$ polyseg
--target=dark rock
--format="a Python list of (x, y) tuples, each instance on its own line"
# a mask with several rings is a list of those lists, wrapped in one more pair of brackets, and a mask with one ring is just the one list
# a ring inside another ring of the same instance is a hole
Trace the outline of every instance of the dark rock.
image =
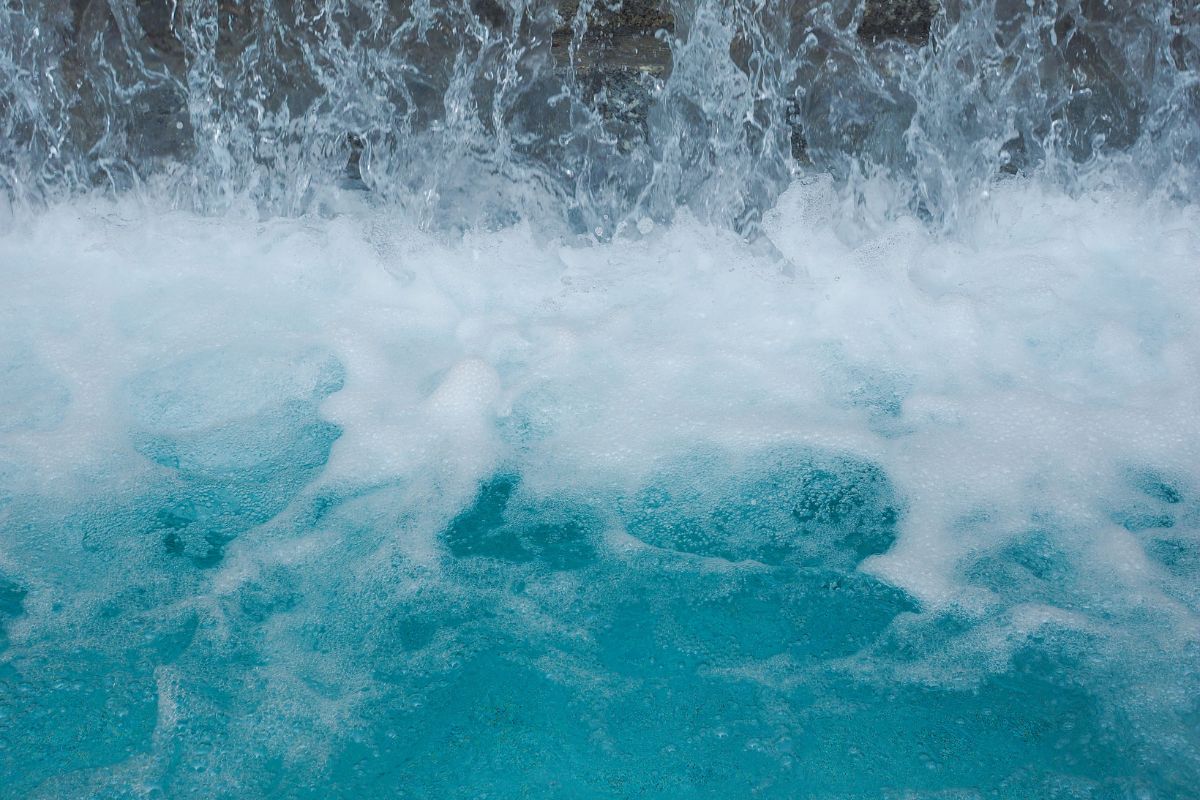
[[(657, 82), (667, 78), (671, 70), (671, 51), (666, 37), (675, 30), (675, 20), (662, 1), (654, 0), (630, 0), (612, 7), (598, 1), (589, 9), (585, 19), (579, 20), (579, 0), (564, 0), (557, 6), (562, 23), (552, 36), (550, 45), (559, 70), (572, 70), (581, 88), (583, 97), (604, 120), (625, 150), (648, 136), (648, 116)], [(576, 41), (576, 26), (583, 24), (584, 31)]]
[[(571, 69), (583, 87), (584, 97), (604, 119), (646, 134), (646, 119), (654, 97), (644, 78), (665, 79), (670, 75), (672, 64), (667, 35), (675, 33), (677, 25), (667, 0), (631, 0), (611, 6), (601, 1), (594, 4), (583, 21), (578, 19), (580, 0), (559, 0), (558, 9), (562, 23), (552, 36), (552, 47), (559, 69)], [(900, 40), (918, 45), (927, 43), (932, 20), (939, 7), (939, 0), (867, 0), (858, 33), (863, 41), (873, 44), (887, 40)], [(804, 161), (807, 148), (798, 108), (794, 102), (788, 108), (789, 143), (792, 157)], [(815, 0), (797, 3), (785, 13), (795, 26), (801, 26), (803, 17), (817, 5)], [(731, 54), (744, 70), (751, 54), (747, 51)], [(576, 39), (576, 26), (584, 22), (584, 34)], [(735, 38), (735, 50), (746, 42)]]
[(665, 78), (671, 69), (671, 51), (664, 35), (674, 31), (674, 17), (653, 0), (631, 0), (613, 10), (600, 2), (590, 9), (584, 21), (585, 29), (572, 60), (570, 50), (579, 11), (579, 0), (565, 0), (558, 6), (562, 24), (552, 35), (552, 47), (556, 62), (561, 67), (573, 66), (577, 73), (634, 70), (652, 73)]
[(931, 23), (938, 9), (938, 0), (867, 0), (862, 20), (858, 32), (860, 38), (871, 43), (892, 39), (901, 39), (914, 44), (923, 44), (928, 41)]
[[(219, 72), (242, 57), (248, 44), (275, 26), (296, 34), (281, 40), (269, 60), (259, 64), (261, 85), (272, 87), (261, 99), (261, 115), (296, 120), (322, 101), (326, 88), (315, 78), (301, 46), (306, 25), (299, 3), (256, 4), (242, 0), (217, 0), (212, 5), (176, 4), (153, 0), (113, 3), (104, 0), (64, 0), (69, 12), (62, 17), (68, 49), (62, 61), (64, 83), (75, 88), (69, 113), (79, 150), (107, 158), (99, 180), (114, 181), (112, 164), (122, 164), (134, 174), (154, 170), (157, 162), (190, 158), (205, 141), (203, 128), (210, 122), (188, 105), (189, 81), (189, 32), (197, 23), (214, 48)], [(544, 57), (547, 46), (560, 76), (568, 79), (621, 153), (631, 153), (648, 141), (650, 112), (672, 70), (671, 36), (686, 36), (695, 4), (664, 0), (594, 0), (581, 15), (582, 0), (557, 0), (543, 5), (521, 24), (522, 33)], [(473, 18), (505, 37), (515, 23), (508, 5), (498, 0), (471, 0), (464, 4), (450, 4), (434, 26), (406, 44), (406, 54), (419, 76), (391, 99), (418, 132), (435, 122), (451, 75), (447, 64), (459, 46), (457, 23)], [(923, 43), (940, 0), (861, 0), (843, 4), (847, 17), (838, 24), (850, 24), (852, 8), (862, 9), (859, 36), (868, 44), (889, 39)], [(792, 155), (803, 160), (815, 140), (800, 129), (801, 110), (794, 102), (784, 110), (765, 102), (755, 113), (754, 128), (766, 130), (778, 113), (786, 114)], [(344, 180), (361, 188), (372, 131), (347, 120)], [(800, 0), (765, 11), (757, 24), (800, 33), (820, 0)], [(373, 20), (362, 8), (350, 7), (339, 20), (342, 32), (369, 30)], [(280, 153), (250, 137), (236, 143), (269, 169)], [(406, 25), (413, 20), (411, 0), (391, 0), (385, 27)], [(214, 109), (237, 107), (242, 86), (213, 87)], [(729, 53), (741, 69), (747, 69), (754, 45), (739, 35)], [(492, 94), (483, 82), (476, 99), (485, 128), (490, 124)]]
[[(659, 29), (674, 30), (674, 19), (665, 2), (658, 0), (626, 0), (618, 5), (609, 5), (602, 2), (596, 2), (589, 11), (588, 18), (589, 27), (593, 26), (618, 33), (652, 33)], [(568, 28), (578, 13), (580, 4), (579, 0), (561, 0), (558, 6), (560, 15), (566, 22)]]

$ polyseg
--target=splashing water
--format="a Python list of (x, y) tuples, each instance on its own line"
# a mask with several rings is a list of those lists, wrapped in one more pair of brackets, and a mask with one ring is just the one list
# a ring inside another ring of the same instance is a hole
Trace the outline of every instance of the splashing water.
[[(1187, 2), (949, 0), (931, 3), (565, 2), (11, 0), (0, 8), (0, 746), (0, 797), (1188, 798), (1200, 783), (1200, 428), (1200, 11)], [(885, 15), (901, 5), (918, 11), (901, 25)]]
[(533, 218), (551, 230), (610, 236), (645, 217), (668, 222), (682, 205), (702, 219), (751, 230), (791, 179), (790, 154), (862, 194), (881, 193), (865, 176), (890, 178), (884, 217), (906, 208), (947, 224), (973, 212), (976, 196), (1002, 173), (1036, 173), (1077, 192), (1102, 179), (1174, 200), (1194, 200), (1200, 154), (1197, 13), (1185, 3), (950, 1), (932, 22), (932, 45), (918, 49), (909, 41), (863, 44), (864, 9), (854, 2), (766, 4), (683, 2), (649, 23), (669, 26), (614, 48), (603, 5), (481, 0), (448, 3), (299, 0), (176, 2), (12, 0), (0, 14), (3, 169), (0, 190), (24, 206), (100, 185), (121, 192), (136, 187), (181, 207), (212, 211), (244, 203), (266, 215), (305, 213), (353, 159), (353, 174), (368, 188), (426, 226), (499, 226)]

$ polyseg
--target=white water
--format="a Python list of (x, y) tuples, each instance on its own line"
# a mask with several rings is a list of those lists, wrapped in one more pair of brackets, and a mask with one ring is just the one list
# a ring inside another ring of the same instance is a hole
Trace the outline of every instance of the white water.
[[(1200, 209), (1196, 205), (1198, 17), (1183, 5), (945, 0), (928, 47), (861, 41), (861, 4), (672, 3), (671, 77), (608, 86), (643, 104), (631, 123), (592, 93), (573, 53), (586, 45), (586, 9), (572, 21), (569, 64), (552, 55), (553, 3), (374, 4), (328, 0), (318, 25), (300, 2), (190, 3), (157, 18), (150, 3), (45, 1), (0, 8), (0, 777), (0, 797), (112, 797), (547, 796), (550, 784), (581, 796), (774, 797), (1181, 797), (1200, 774)], [(802, 128), (806, 166), (789, 156)]]
[[(703, 440), (736, 450), (787, 440), (846, 450), (882, 464), (909, 504), (898, 546), (865, 567), (930, 604), (985, 608), (991, 600), (958, 572), (965, 557), (1048, 523), (1079, 569), (1093, 576), (1095, 597), (1117, 596), (1162, 614), (1188, 636), (1196, 625), (1194, 588), (1145, 556), (1144, 542), (1112, 518), (1135, 499), (1130, 474), (1149, 469), (1189, 488), (1199, 484), (1200, 336), (1200, 220), (1194, 208), (1145, 208), (1114, 193), (1071, 199), (1016, 180), (1000, 187), (960, 241), (939, 240), (904, 218), (873, 231), (839, 224), (834, 191), (820, 179), (795, 183), (768, 217), (769, 242), (753, 244), (686, 219), (631, 241), (580, 247), (538, 240), (522, 226), (446, 244), (346, 195), (337, 214), (267, 223), (198, 217), (117, 203), (80, 201), (53, 209), (0, 243), (7, 290), (1, 302), (5, 343), (2, 443), (9, 491), (29, 491), (53, 504), (89, 495), (99, 475), (112, 492), (147, 468), (130, 446), (131, 431), (212, 429), (285, 398), (311, 393), (321, 360), (336, 359), (345, 371), (345, 386), (320, 403), (319, 414), (344, 430), (314, 488), (379, 485), (432, 473), (460, 488), (447, 499), (455, 503), (507, 460), (528, 463), (539, 481), (583, 485), (635, 478), (661, 459)], [(1041, 623), (1092, 625), (1085, 610), (1011, 609), (1013, 627)], [(37, 572), (28, 543), (8, 541), (2, 563)], [(176, 395), (163, 410), (161, 390), (130, 389), (151, 372)], [(248, 534), (236, 546), (249, 559), (260, 545)], [(202, 451), (196, 459), (235, 457)]]

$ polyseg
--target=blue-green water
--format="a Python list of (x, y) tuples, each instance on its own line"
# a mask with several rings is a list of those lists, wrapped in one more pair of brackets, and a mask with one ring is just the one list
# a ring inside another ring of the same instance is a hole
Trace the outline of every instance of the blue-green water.
[[(376, 226), (387, 214), (352, 205), (334, 219), (262, 224), (78, 203), (0, 241), (12, 292), (0, 300), (11, 338), (0, 358), (0, 796), (15, 798), (533, 797), (678, 798), (1192, 798), (1200, 770), (1200, 521), (1191, 268), (1200, 244), (1178, 218), (1045, 196), (1026, 186), (1001, 203), (1039, 208), (1045, 227), (985, 230), (975, 252), (899, 227), (887, 235), (911, 250), (907, 269), (891, 269), (897, 246), (823, 244), (803, 280), (778, 275), (773, 256), (702, 225), (681, 225), (634, 244), (554, 249), (518, 229), (447, 244), (417, 231), (391, 239)], [(1143, 261), (1122, 249), (1138, 225), (1158, 226), (1156, 278), (1130, 283)], [(977, 282), (982, 255), (1002, 262), (995, 283)], [(1036, 281), (1054, 287), (1056, 315), (1042, 314)], [(862, 305), (883, 309), (864, 327)], [(945, 283), (967, 300), (946, 301)]]
[[(97, 616), (105, 634), (83, 647), (48, 643), (5, 664), (4, 769), (15, 797), (49, 775), (114, 765), (152, 749), (166, 702), (191, 706), (160, 766), (163, 791), (181, 797), (232, 781), (227, 791), (303, 796), (743, 796), (877, 796), (890, 787), (966, 790), (986, 786), (1011, 797), (1131, 792), (1147, 768), (1100, 698), (1080, 685), (1089, 643), (1081, 636), (1031, 643), (1014, 655), (1012, 669), (961, 690), (898, 685), (889, 673), (918, 657), (892, 628), (934, 640), (961, 633), (967, 623), (951, 618), (918, 622), (914, 600), (853, 568), (865, 552), (889, 546), (898, 512), (885, 477), (872, 466), (843, 461), (818, 467), (802, 452), (750, 480), (717, 487), (652, 484), (629, 498), (546, 498), (522, 492), (517, 474), (495, 475), (440, 535), (446, 580), (398, 571), (410, 602), (397, 602), (366, 576), (265, 574), (221, 601), (226, 638), (219, 647), (197, 641), (197, 612), (159, 615), (203, 569), (219, 565), (221, 542), (259, 521), (260, 489), (289, 483), (277, 473), (251, 468), (222, 485), (205, 475), (179, 476), (186, 502), (147, 499), (134, 508), (106, 510), (78, 522), (83, 538), (108, 525), (160, 543), (160, 565), (143, 585), (124, 587)], [(272, 701), (256, 697), (282, 666), (303, 689), (306, 704), (364, 704), (343, 742), (320, 742), (322, 764), (285, 765), (258, 738), (262, 735), (304, 738), (311, 730), (254, 732)], [(662, 549), (617, 558), (597, 552), (607, 515), (626, 518), (633, 535)], [(360, 526), (343, 501), (325, 500), (305, 520), (351, 529)], [(330, 440), (297, 430), (306, 461), (318, 463)], [(332, 653), (349, 648), (354, 677), (322, 669)], [(3, 609), (7, 619), (21, 615), (25, 592), (8, 582)], [(734, 548), (759, 564), (710, 563)], [(278, 664), (270, 644), (287, 638), (292, 664)], [(1015, 561), (1038, 584), (1055, 575)], [(388, 505), (385, 490), (349, 503)]]
[(582, 798), (692, 800), (1200, 800), (1200, 15), (1195, 0), (940, 0), (899, 32), (880, 1), (726, 0), (8, 0), (0, 3), (0, 800), (285, 800)]
[[(255, 417), (196, 436), (146, 437), (138, 450), (166, 468), (159, 482), (60, 516), (19, 497), (6, 497), (6, 542), (17, 559), (31, 543), (43, 542), (39, 579), (70, 587), (70, 596), (38, 612), (42, 622), (5, 650), (0, 668), (0, 760), (5, 796), (176, 797), (862, 797), (1124, 798), (1193, 796), (1200, 697), (1185, 697), (1151, 722), (1128, 717), (1128, 684), (1102, 636), (1051, 627), (1014, 644), (998, 667), (967, 644), (984, 623), (956, 611), (932, 612), (907, 593), (857, 569), (864, 558), (892, 548), (906, 505), (880, 466), (841, 454), (793, 446), (731, 456), (712, 449), (676, 459), (638, 487), (546, 494), (525, 486), (518, 463), (488, 478), (436, 534), (436, 553), (421, 565), (382, 555), (381, 540), (404, 533), (416, 510), (404, 485), (310, 497), (278, 517), (324, 464), (340, 430), (318, 418), (313, 399), (264, 408)], [(1006, 598), (1085, 606), (1092, 594), (1045, 532), (1031, 531), (964, 567), (971, 579)], [(1161, 542), (1162, 564), (1195, 578), (1195, 544), (1196, 499), (1181, 487), (1138, 474), (1127, 522)], [(202, 595), (214, 572), (229, 567), (226, 545), (273, 517), (272, 538), (326, 537), (315, 556), (262, 563), (218, 596)], [(0, 583), (0, 610), (5, 628), (21, 625), (31, 597), (16, 575)], [(134, 386), (168, 407), (180, 401), (151, 373)], [(1196, 685), (1195, 664), (1186, 655), (1169, 664), (1182, 688)], [(321, 377), (316, 395), (337, 390), (337, 377)], [(91, 605), (82, 620), (56, 604)], [(1101, 617), (1134, 614), (1115, 602)], [(230, 456), (214, 462), (201, 457), (210, 448)], [(254, 442), (270, 438), (272, 452), (257, 452)]]
[[(696, 223), (634, 244), (555, 250), (518, 229), (447, 244), (421, 233), (380, 234), (378, 213), (351, 204), (338, 218), (264, 225), (85, 203), (62, 208), (0, 242), (12, 292), (0, 301), (11, 336), (0, 357), (0, 796), (7, 798), (544, 797), (663, 798), (1189, 798), (1200, 775), (1200, 490), (1197, 483), (1191, 255), (1199, 244), (1175, 216), (1155, 220), (1022, 188), (996, 208), (1041, 208), (1043, 227), (985, 229), (976, 252), (897, 227), (910, 268), (893, 270), (896, 246), (823, 244), (803, 280), (777, 276), (774, 257)], [(1122, 249), (1137, 225), (1158, 226), (1156, 278), (1130, 284), (1142, 261)], [(1037, 280), (1055, 288), (1057, 316), (1029, 299)], [(977, 283), (981, 253), (1006, 265), (996, 283)], [(943, 284), (958, 285), (967, 303), (947, 306)], [(863, 326), (862, 304), (889, 310)]]

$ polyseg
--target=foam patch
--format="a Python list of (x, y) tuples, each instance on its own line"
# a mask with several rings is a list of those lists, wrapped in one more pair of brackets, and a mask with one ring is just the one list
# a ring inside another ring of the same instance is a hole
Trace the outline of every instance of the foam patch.
[(1197, 306), (1200, 219), (1193, 208), (1137, 208), (1115, 193), (1073, 200), (1031, 183), (1007, 182), (957, 239), (937, 238), (909, 219), (879, 230), (843, 219), (829, 181), (796, 182), (766, 221), (770, 242), (745, 240), (686, 218), (601, 245), (549, 240), (521, 225), (444, 241), (348, 194), (324, 217), (249, 223), (84, 199), (52, 208), (0, 239), (0, 378), (0, 792), (15, 797), (482, 797), (1185, 797), (1200, 777), (1200, 673), (1195, 666), (1200, 552)]

